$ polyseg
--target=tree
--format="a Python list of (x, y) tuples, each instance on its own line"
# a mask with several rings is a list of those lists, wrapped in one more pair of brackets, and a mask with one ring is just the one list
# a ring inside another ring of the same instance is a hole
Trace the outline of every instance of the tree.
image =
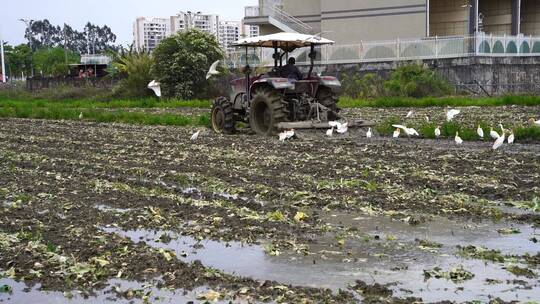
[(111, 28), (106, 25), (102, 27), (93, 24), (89, 22), (85, 25), (84, 30), (80, 32), (74, 29), (69, 25), (65, 23), (62, 27), (53, 25), (46, 19), (44, 20), (32, 21), (26, 31), (25, 36), (34, 51), (43, 48), (59, 47), (66, 48), (72, 51), (80, 54), (87, 53), (97, 54), (102, 53), (109, 49), (117, 50), (117, 48), (114, 44), (116, 41), (116, 35), (112, 32)]
[(62, 36), (60, 27), (52, 25), (47, 19), (43, 19), (45, 20), (32, 21), (29, 26), (26, 30), (25, 34), (25, 38), (29, 41), (32, 48), (34, 50), (45, 47), (54, 47), (59, 45), (62, 40)]
[(67, 64), (66, 61), (66, 49), (59, 47), (53, 48), (44, 48), (40, 49), (34, 53), (32, 58), (37, 75), (38, 71), (44, 75), (51, 76), (64, 76), (68, 74), (68, 64), (74, 63), (78, 63), (80, 60), (80, 56), (77, 54), (69, 50), (67, 52)]
[(24, 44), (13, 47), (8, 45), (5, 46), (6, 64), (8, 73), (11, 77), (17, 76), (16, 77), (22, 76), (24, 72), (25, 75), (31, 75), (32, 57), (32, 53), (30, 47)]
[(164, 96), (184, 99), (188, 99), (202, 95), (208, 88), (208, 83), (205, 78), (206, 72), (211, 64), (215, 61), (223, 59), (224, 55), (216, 38), (210, 34), (201, 31), (197, 29), (193, 29), (176, 34), (161, 41), (161, 42), (154, 51), (154, 64), (152, 68), (152, 74), (161, 84)]

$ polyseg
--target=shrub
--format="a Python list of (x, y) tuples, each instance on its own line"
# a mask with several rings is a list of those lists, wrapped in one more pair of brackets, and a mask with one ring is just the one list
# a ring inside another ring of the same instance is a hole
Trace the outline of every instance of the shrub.
[(162, 91), (165, 97), (175, 97), (181, 99), (191, 99), (195, 97), (205, 97), (206, 93), (210, 87), (208, 81), (206, 81), (205, 76), (208, 69), (213, 62), (223, 59), (223, 52), (220, 47), (218, 42), (214, 36), (196, 29), (184, 31), (163, 40), (154, 51), (155, 62), (152, 68), (152, 73), (162, 86)]
[(417, 98), (430, 96), (434, 97), (438, 97), (451, 94), (452, 90), (451, 85), (434, 71), (424, 67), (421, 65), (403, 65), (392, 72), (390, 79), (385, 82), (384, 86), (388, 94), (392, 96), (411, 97)]
[(140, 97), (151, 96), (152, 91), (147, 88), (148, 83), (153, 79), (150, 73), (153, 62), (152, 57), (147, 53), (128, 53), (116, 59), (113, 65), (121, 76), (126, 77), (120, 81), (114, 92), (114, 96), (129, 97)]
[(379, 76), (375, 74), (370, 73), (361, 77), (357, 74), (350, 76), (345, 74), (342, 80), (344, 94), (350, 97), (355, 98), (373, 98), (378, 97), (384, 95), (384, 89), (382, 80)]

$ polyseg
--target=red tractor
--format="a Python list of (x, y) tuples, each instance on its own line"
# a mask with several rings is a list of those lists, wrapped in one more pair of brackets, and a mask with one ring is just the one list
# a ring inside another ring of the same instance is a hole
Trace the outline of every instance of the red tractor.
[[(315, 36), (290, 33), (280, 33), (270, 35), (244, 39), (237, 42), (236, 46), (246, 48), (246, 61), (249, 56), (248, 50), (255, 47), (270, 48), (274, 49), (274, 66), (268, 73), (257, 75), (252, 75), (253, 71), (248, 61), (244, 69), (245, 77), (231, 81), (232, 93), (230, 97), (219, 97), (214, 101), (211, 114), (211, 122), (213, 130), (219, 133), (230, 134), (235, 132), (235, 125), (238, 120), (247, 123), (256, 134), (270, 136), (286, 129), (314, 129), (330, 128), (328, 122), (341, 119), (337, 105), (337, 95), (341, 89), (341, 83), (337, 78), (330, 76), (318, 76), (313, 74), (314, 61), (316, 57), (316, 47), (321, 45), (332, 44), (330, 40)], [(307, 75), (299, 75), (297, 68), (282, 64), (288, 57), (290, 52), (302, 47), (311, 47), (309, 55), (311, 64)], [(359, 123), (351, 122), (348, 127), (358, 126)]]

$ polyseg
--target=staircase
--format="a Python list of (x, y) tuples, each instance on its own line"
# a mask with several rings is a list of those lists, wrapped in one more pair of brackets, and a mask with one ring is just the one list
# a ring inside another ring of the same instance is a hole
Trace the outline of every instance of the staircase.
[(261, 11), (262, 15), (267, 15), (269, 19), (269, 23), (276, 27), (285, 32), (294, 32), (302, 34), (314, 34), (312, 27), (305, 23), (301, 21), (297, 18), (289, 14), (279, 7), (266, 1), (265, 0), (264, 6)]

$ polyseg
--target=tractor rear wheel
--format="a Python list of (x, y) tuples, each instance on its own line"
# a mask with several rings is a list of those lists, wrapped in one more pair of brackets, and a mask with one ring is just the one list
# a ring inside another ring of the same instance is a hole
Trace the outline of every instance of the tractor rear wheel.
[(278, 125), (279, 123), (288, 121), (288, 115), (287, 102), (281, 99), (279, 95), (271, 91), (263, 91), (256, 93), (251, 103), (250, 112), (250, 125), (253, 131), (260, 135), (267, 136), (271, 136), (278, 133)]
[(211, 119), (212, 129), (217, 133), (227, 134), (231, 134), (235, 132), (235, 125), (234, 114), (232, 104), (227, 98), (223, 97), (219, 97), (214, 101), (211, 113)]
[(320, 104), (326, 107), (331, 111), (328, 116), (329, 121), (340, 119), (338, 114), (340, 110), (337, 105), (338, 99), (335, 93), (332, 92), (332, 90), (326, 87), (321, 87), (323, 88), (320, 88), (317, 94), (317, 99)]

